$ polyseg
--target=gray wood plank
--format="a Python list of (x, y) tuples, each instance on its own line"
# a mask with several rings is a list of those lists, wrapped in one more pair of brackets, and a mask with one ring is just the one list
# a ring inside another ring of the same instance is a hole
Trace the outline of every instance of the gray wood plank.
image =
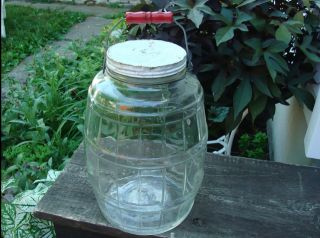
[[(205, 177), (193, 208), (187, 219), (180, 225), (171, 231), (154, 237), (194, 238), (229, 237), (311, 237), (320, 238), (320, 168), (290, 165), (267, 161), (263, 161), (237, 157), (229, 157), (207, 154), (205, 165)], [(90, 231), (112, 237), (132, 238), (141, 236), (136, 236), (125, 233), (111, 226), (103, 217), (98, 207), (92, 190), (87, 181), (84, 152), (82, 144), (75, 153), (64, 171), (39, 203), (35, 212), (35, 216), (52, 221), (57, 225)]]

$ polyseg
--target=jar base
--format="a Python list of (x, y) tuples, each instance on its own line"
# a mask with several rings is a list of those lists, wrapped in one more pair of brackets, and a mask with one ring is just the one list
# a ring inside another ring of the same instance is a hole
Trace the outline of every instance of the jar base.
[(165, 181), (166, 186), (163, 188), (163, 182), (160, 177), (154, 176), (146, 176), (144, 177), (131, 177), (124, 180), (120, 180), (111, 187), (108, 194), (96, 193), (97, 200), (100, 208), (105, 218), (114, 226), (122, 230), (133, 234), (142, 235), (152, 235), (162, 233), (172, 229), (181, 223), (187, 216), (191, 210), (194, 202), (194, 194), (190, 194), (190, 195), (181, 199), (178, 198), (177, 193), (176, 184), (171, 181)]
[[(109, 215), (109, 213), (102, 211), (103, 216), (104, 216), (111, 225), (125, 232), (136, 235), (155, 235), (164, 233), (171, 230), (179, 225), (184, 221), (191, 211), (194, 203), (194, 199), (192, 201), (188, 208), (181, 217), (177, 220), (173, 222), (167, 224), (160, 227), (148, 228), (143, 227), (143, 225), (140, 227), (139, 228), (135, 227), (129, 227), (117, 222), (117, 221), (112, 219)], [(147, 214), (146, 219), (149, 218)], [(141, 223), (143, 224), (143, 221)]]

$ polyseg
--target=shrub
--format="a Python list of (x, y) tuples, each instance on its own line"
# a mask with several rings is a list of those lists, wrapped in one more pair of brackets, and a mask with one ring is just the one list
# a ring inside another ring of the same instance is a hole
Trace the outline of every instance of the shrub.
[[(187, 1), (177, 0), (169, 10), (173, 11), (176, 19), (186, 30), (189, 48), (192, 55), (193, 71), (198, 77), (204, 87), (206, 95), (205, 100), (207, 107), (207, 113), (214, 106), (217, 112), (221, 106), (224, 112), (223, 124), (227, 133), (240, 122), (243, 111), (248, 109), (253, 122), (260, 114), (264, 113), (266, 119), (273, 117), (275, 110), (275, 104), (280, 103), (288, 105), (286, 100), (294, 95), (300, 103), (312, 110), (314, 103), (314, 97), (303, 87), (308, 83), (312, 83), (315, 72), (315, 64), (320, 62), (319, 5), (319, 1), (307, 1), (261, 0), (257, 1), (249, 0), (210, 0), (191, 0)], [(151, 32), (153, 38), (170, 41), (184, 46), (183, 34), (176, 24), (162, 24), (156, 32)], [(138, 35), (146, 31), (137, 31)]]
[(266, 133), (260, 132), (255, 133), (257, 134), (251, 135), (250, 135), (246, 133), (239, 138), (238, 145), (241, 157), (242, 156), (259, 159), (266, 159), (268, 154), (267, 155), (268, 147), (268, 141)]

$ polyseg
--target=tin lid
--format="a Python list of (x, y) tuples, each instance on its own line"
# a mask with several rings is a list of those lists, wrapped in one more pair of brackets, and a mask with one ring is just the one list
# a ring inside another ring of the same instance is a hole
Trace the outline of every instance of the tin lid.
[(107, 52), (106, 63), (106, 68), (110, 71), (120, 75), (135, 78), (161, 78), (171, 76), (186, 70), (186, 51), (181, 47), (175, 44), (169, 42), (158, 40), (133, 40), (116, 44), (110, 47)]

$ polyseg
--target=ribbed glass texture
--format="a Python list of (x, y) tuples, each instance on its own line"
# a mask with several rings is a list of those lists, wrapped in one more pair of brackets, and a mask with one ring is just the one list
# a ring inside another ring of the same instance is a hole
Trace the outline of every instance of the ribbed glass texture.
[(186, 217), (190, 211), (204, 175), (203, 164), (206, 150), (207, 132), (203, 101), (203, 91), (197, 79), (189, 73), (182, 79), (169, 83), (153, 85), (136, 85), (120, 81), (107, 74), (103, 75), (101, 71), (94, 79), (89, 89), (88, 100), (85, 121), (85, 143), (88, 175), (100, 208), (103, 214), (111, 224), (127, 232), (142, 235), (158, 234), (169, 230), (180, 224)]

